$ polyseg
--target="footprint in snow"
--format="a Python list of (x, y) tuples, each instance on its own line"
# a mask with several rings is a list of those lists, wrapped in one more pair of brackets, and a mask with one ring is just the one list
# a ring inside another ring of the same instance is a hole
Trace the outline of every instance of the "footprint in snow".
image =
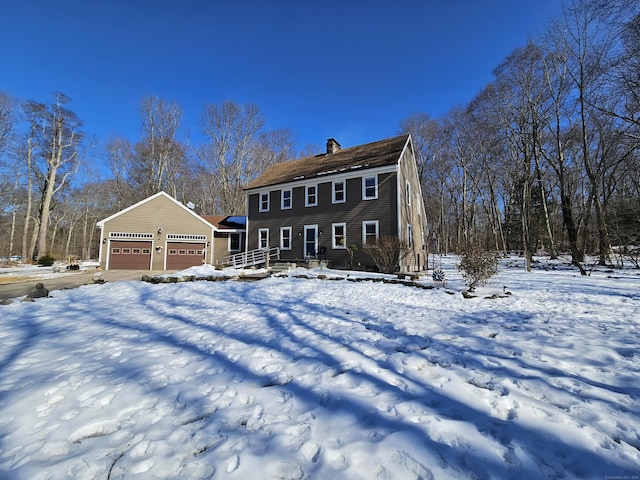
[(239, 467), (240, 463), (240, 459), (239, 455), (235, 455), (228, 461), (226, 470), (228, 474), (229, 473), (233, 472)]
[(314, 442), (310, 442), (303, 445), (300, 450), (305, 459), (310, 462), (315, 463), (318, 459), (320, 455), (321, 451), (321, 446)]
[(423, 480), (435, 480), (432, 471), (410, 456), (407, 452), (396, 450), (390, 454), (391, 463), (394, 465), (395, 472), (399, 470), (405, 473), (399, 477), (403, 478), (413, 478)]
[(269, 479), (290, 480), (301, 480), (306, 477), (304, 471), (300, 465), (295, 463), (287, 463), (283, 462), (275, 465), (269, 469)]

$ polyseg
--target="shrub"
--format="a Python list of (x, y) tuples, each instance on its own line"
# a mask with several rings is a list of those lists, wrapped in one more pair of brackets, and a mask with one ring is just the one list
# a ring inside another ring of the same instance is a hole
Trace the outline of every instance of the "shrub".
[(458, 270), (462, 272), (462, 276), (469, 288), (470, 292), (474, 291), (477, 286), (485, 285), (489, 279), (497, 273), (498, 267), (498, 258), (495, 252), (491, 252), (472, 247), (467, 249), (462, 253), (460, 261), (458, 265)]
[(37, 263), (42, 266), (51, 266), (54, 264), (55, 260), (53, 257), (47, 254), (43, 256), (39, 257)]
[(363, 250), (369, 254), (381, 273), (391, 274), (398, 271), (400, 260), (404, 259), (409, 254), (411, 250), (407, 243), (395, 237), (381, 237), (374, 243), (363, 245)]

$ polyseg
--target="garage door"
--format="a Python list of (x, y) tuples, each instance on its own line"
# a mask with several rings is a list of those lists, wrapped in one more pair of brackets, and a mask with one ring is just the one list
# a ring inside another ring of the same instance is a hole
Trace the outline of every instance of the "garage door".
[(110, 245), (109, 262), (108, 269), (130, 269), (149, 270), (151, 267), (151, 242), (143, 241), (119, 241), (111, 240)]
[(201, 243), (169, 242), (167, 245), (167, 264), (166, 268), (169, 270), (179, 270), (194, 266), (202, 265), (204, 260), (205, 244)]

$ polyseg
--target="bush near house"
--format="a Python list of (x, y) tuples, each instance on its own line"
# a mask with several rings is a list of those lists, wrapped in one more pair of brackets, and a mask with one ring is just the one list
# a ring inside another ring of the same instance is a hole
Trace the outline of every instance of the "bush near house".
[(52, 256), (47, 254), (43, 256), (39, 257), (37, 263), (41, 266), (51, 266), (54, 264), (55, 260)]
[(400, 261), (406, 257), (411, 252), (411, 248), (406, 242), (394, 237), (381, 237), (374, 243), (363, 245), (362, 249), (369, 254), (377, 267), (381, 273), (391, 274), (397, 272)]

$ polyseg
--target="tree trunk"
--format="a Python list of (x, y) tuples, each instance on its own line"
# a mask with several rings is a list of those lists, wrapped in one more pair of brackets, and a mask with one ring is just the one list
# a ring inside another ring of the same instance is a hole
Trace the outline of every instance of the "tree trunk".
[(47, 240), (48, 226), (50, 214), (52, 198), (53, 198), (57, 167), (55, 165), (51, 165), (48, 171), (42, 195), (39, 213), (39, 221), (38, 238), (36, 246), (36, 254), (39, 256), (49, 253), (45, 251), (47, 244)]
[(536, 177), (540, 191), (544, 215), (545, 225), (546, 230), (549, 241), (550, 259), (557, 259), (558, 257), (552, 230), (551, 227), (550, 216), (546, 196), (541, 173), (539, 160), (537, 155), (534, 156), (536, 172)]
[(27, 261), (31, 262), (35, 251), (26, 244), (28, 243), (29, 227), (31, 218), (32, 204), (32, 193), (33, 187), (32, 172), (31, 170), (33, 150), (32, 143), (32, 137), (27, 142), (27, 156), (26, 160), (27, 166), (27, 201), (22, 238), (22, 250), (21, 254), (24, 262)]

